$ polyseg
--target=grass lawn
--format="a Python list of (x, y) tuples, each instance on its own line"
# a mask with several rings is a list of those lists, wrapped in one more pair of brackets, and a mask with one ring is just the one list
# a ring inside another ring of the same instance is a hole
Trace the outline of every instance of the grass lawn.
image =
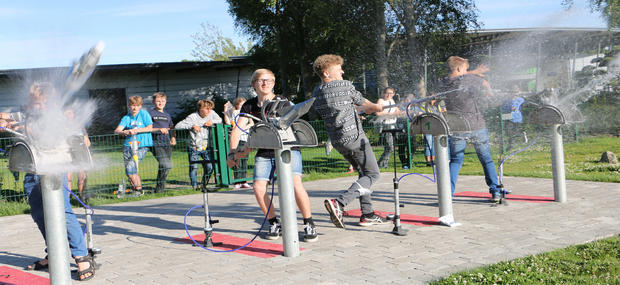
[(563, 249), (503, 262), (468, 271), (453, 274), (431, 283), (435, 285), (448, 284), (620, 284), (620, 237), (616, 236), (580, 245), (574, 245)]
[[(620, 284), (620, 238), (614, 237), (582, 245), (577, 245), (547, 253), (518, 259), (448, 276), (433, 284), (549, 284), (561, 283), (584, 284)], [(97, 193), (90, 201), (91, 206), (197, 193), (189, 187), (187, 153), (183, 148), (175, 148), (172, 158), (174, 167), (167, 178), (173, 188), (163, 193), (154, 193), (135, 198), (116, 198), (113, 192), (122, 181), (126, 179), (120, 151), (108, 150), (93, 153), (97, 163), (97, 168), (89, 172), (88, 189)], [(605, 136), (582, 138), (579, 142), (565, 143), (564, 148), (566, 179), (620, 183), (620, 174), (618, 165), (596, 163), (604, 151), (611, 151), (620, 155), (620, 138)], [(505, 176), (552, 178), (549, 140), (542, 137), (536, 145), (510, 158), (504, 164)], [(348, 164), (336, 150), (327, 156), (323, 147), (302, 149), (302, 154), (304, 165), (304, 181), (308, 181), (356, 175), (346, 173)], [(0, 216), (29, 213), (29, 207), (24, 196), (20, 180), (16, 180), (6, 167), (6, 157), (0, 160)], [(157, 162), (151, 154), (147, 155), (140, 165), (139, 172), (147, 189), (154, 186), (157, 173)], [(484, 175), (473, 148), (468, 146), (461, 175)], [(412, 169), (404, 170), (398, 157), (396, 164), (399, 173), (415, 172), (432, 175), (432, 168), (425, 166), (423, 154), (419, 149), (414, 153)], [(390, 166), (382, 172), (393, 172), (394, 160), (390, 157)], [(378, 158), (383, 151), (383, 147), (377, 146), (373, 149)], [(497, 162), (499, 150), (495, 145), (492, 151)], [(227, 188), (214, 188), (213, 191), (227, 191)], [(73, 189), (77, 183), (74, 175)], [(252, 177), (250, 168), (247, 177)], [(202, 171), (200, 167), (198, 173), (199, 178)], [(251, 156), (248, 162), (254, 161)]]
[[(620, 183), (619, 165), (597, 163), (602, 153), (608, 150), (620, 155), (620, 139), (616, 137), (601, 136), (581, 139), (577, 142), (564, 144), (566, 175), (566, 179)], [(120, 151), (114, 151), (104, 148), (103, 151), (93, 151), (97, 169), (89, 171), (88, 189), (97, 194), (91, 202), (95, 205), (123, 202), (130, 198), (119, 199), (112, 193), (124, 179), (127, 183)], [(504, 164), (505, 176), (552, 178), (549, 141), (542, 137), (534, 146), (508, 159)], [(346, 174), (348, 164), (335, 149), (327, 156), (324, 147), (304, 148), (302, 154), (304, 165), (304, 181), (308, 181), (356, 175), (357, 174)], [(28, 213), (28, 206), (25, 200), (21, 183), (16, 181), (11, 172), (6, 169), (6, 157), (0, 160), (0, 180), (2, 187), (0, 194), (0, 216)], [(175, 189), (164, 195), (181, 195), (194, 192), (189, 189), (187, 153), (184, 148), (178, 147), (173, 151), (172, 161), (174, 166), (167, 179)], [(152, 154), (148, 153), (140, 165), (139, 172), (146, 190), (154, 187), (158, 164)], [(472, 146), (466, 150), (465, 161), (460, 175), (483, 175), (482, 169)], [(413, 169), (403, 170), (398, 156), (396, 160), (398, 172), (406, 173), (414, 172), (432, 175), (432, 168), (425, 166), (423, 154), (419, 146), (413, 157)], [(378, 158), (383, 151), (383, 147), (375, 146), (374, 151)], [(381, 171), (393, 172), (394, 159), (390, 158), (390, 167)], [(150, 194), (143, 197), (133, 199), (145, 199), (161, 197), (160, 195)], [(498, 150), (496, 146), (492, 151), (498, 161)], [(76, 188), (77, 181), (74, 174), (73, 188)], [(199, 167), (198, 176), (200, 176), (203, 168)], [(250, 157), (248, 162), (252, 163), (254, 157)], [(230, 188), (226, 187), (217, 191), (224, 191)], [(247, 177), (252, 177), (250, 168)]]

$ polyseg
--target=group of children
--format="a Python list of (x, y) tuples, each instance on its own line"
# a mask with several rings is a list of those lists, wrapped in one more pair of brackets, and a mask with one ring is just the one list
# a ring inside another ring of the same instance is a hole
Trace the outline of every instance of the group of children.
[[(327, 54), (317, 57), (313, 64), (314, 71), (322, 81), (313, 90), (314, 103), (313, 108), (323, 121), (332, 144), (359, 174), (357, 180), (335, 198), (325, 200), (324, 205), (334, 225), (340, 228), (346, 227), (343, 218), (344, 208), (354, 200), (359, 198), (362, 214), (359, 221), (359, 226), (368, 226), (385, 223), (385, 219), (375, 214), (372, 204), (371, 187), (380, 177), (379, 166), (371, 145), (362, 127), (359, 111), (366, 113), (398, 113), (389, 109), (394, 103), (389, 95), (382, 101), (374, 103), (363, 97), (350, 81), (344, 80), (342, 67), (344, 60), (338, 55)], [(209, 100), (198, 100), (196, 112), (174, 125), (170, 115), (165, 110), (166, 94), (158, 92), (153, 95), (154, 108), (148, 111), (142, 110), (142, 98), (136, 95), (129, 98), (129, 113), (122, 118), (114, 133), (124, 136), (123, 153), (126, 173), (136, 193), (142, 194), (142, 185), (137, 171), (139, 163), (150, 149), (159, 163), (156, 192), (164, 191), (166, 177), (172, 166), (170, 161), (172, 146), (176, 144), (174, 129), (191, 129), (188, 150), (190, 181), (194, 188), (198, 187), (196, 172), (198, 164), (203, 164), (205, 180), (211, 172), (211, 155), (210, 127), (223, 121), (213, 109), (215, 104)], [(489, 95), (488, 83), (479, 77), (471, 77), (481, 70), (468, 71), (468, 60), (452, 56), (448, 61), (452, 72), (442, 83), (445, 88), (464, 90), (446, 100), (447, 108), (462, 111), (474, 123), (474, 131), (450, 136), (450, 168), (453, 193), (459, 169), (463, 161), (465, 141), (472, 140), (485, 171), (485, 177), (494, 198), (497, 194), (497, 177), (488, 147), (488, 133), (475, 101), (481, 94)], [(226, 160), (229, 167), (240, 167), (251, 150), (244, 145), (248, 137), (242, 129), (246, 130), (254, 124), (251, 120), (237, 114), (246, 113), (261, 118), (261, 107), (269, 100), (287, 100), (274, 94), (275, 74), (267, 69), (258, 69), (252, 74), (251, 85), (258, 96), (248, 100), (235, 100), (233, 110), (226, 112), (225, 119), (233, 125), (230, 135), (230, 151)], [(268, 214), (269, 228), (266, 238), (274, 240), (281, 236), (281, 225), (266, 190), (268, 182), (272, 179), (275, 169), (274, 150), (258, 149), (255, 156), (253, 176), (253, 188), (256, 199), (263, 213)], [(291, 159), (295, 199), (303, 218), (305, 242), (318, 241), (318, 233), (312, 217), (309, 196), (302, 182), (302, 164), (300, 150), (293, 147)], [(66, 196), (67, 225), (70, 247), (78, 267), (78, 279), (86, 280), (94, 277), (94, 267), (86, 252), (83, 235)], [(28, 174), (24, 182), (24, 188), (29, 197), (32, 216), (45, 238), (40, 192), (41, 188), (38, 175)], [(45, 93), (54, 91), (32, 85), (30, 109), (34, 110), (45, 105)], [(0, 128), (17, 128), (8, 114), (0, 113)], [(37, 269), (47, 268), (47, 258), (34, 263), (30, 268)], [(393, 94), (395, 89), (385, 89)], [(466, 85), (466, 89), (458, 88)]]

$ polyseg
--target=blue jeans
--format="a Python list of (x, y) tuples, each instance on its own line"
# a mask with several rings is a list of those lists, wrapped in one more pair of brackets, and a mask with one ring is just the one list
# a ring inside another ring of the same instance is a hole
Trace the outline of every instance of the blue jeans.
[(197, 179), (197, 173), (198, 165), (202, 163), (203, 171), (203, 179), (205, 179), (205, 183), (207, 182), (213, 169), (212, 162), (212, 157), (210, 149), (204, 150), (197, 150), (191, 147), (188, 147), (189, 171), (190, 182), (193, 187), (197, 187), (198, 184)]
[(454, 194), (459, 172), (463, 163), (467, 140), (473, 144), (479, 160), (483, 168), (486, 183), (489, 187), (489, 192), (492, 194), (499, 194), (498, 179), (496, 170), (490, 151), (488, 130), (485, 128), (480, 130), (457, 134), (449, 136), (450, 164), (451, 189), (453, 194)]
[(433, 135), (427, 134), (425, 134), (424, 137), (426, 141), (426, 143), (424, 149), (425, 156), (434, 156), (434, 150), (433, 139)]
[[(63, 174), (62, 182), (65, 201), (64, 202), (67, 232), (70, 250), (73, 257), (80, 256), (86, 256), (88, 253), (84, 237), (81, 226), (73, 212), (70, 202), (69, 195), (63, 187), (68, 186), (66, 174)], [(40, 176), (32, 174), (26, 174), (24, 178), (23, 185), (24, 191), (28, 197), (28, 199), (31, 209), (31, 215), (34, 221), (37, 225), (45, 240), (46, 238), (45, 225)]]
[[(125, 167), (125, 171), (126, 175), (133, 175), (138, 174), (138, 166), (132, 156), (131, 147), (129, 146), (123, 146), (122, 148)], [(137, 152), (138, 156), (138, 164), (141, 162), (147, 152), (149, 148), (147, 147), (140, 147)]]

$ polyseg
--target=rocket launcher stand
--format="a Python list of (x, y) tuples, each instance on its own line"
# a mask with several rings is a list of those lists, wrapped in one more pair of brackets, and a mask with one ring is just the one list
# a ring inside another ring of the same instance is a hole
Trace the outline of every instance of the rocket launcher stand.
[(212, 220), (209, 212), (208, 197), (208, 190), (206, 186), (208, 181), (207, 177), (203, 176), (202, 181), (203, 202), (204, 214), (205, 224), (204, 229), (205, 237), (203, 242), (203, 246), (207, 248), (222, 245), (222, 242), (212, 242), (213, 229), (212, 225), (219, 222), (219, 220)]
[[(53, 149), (38, 150), (27, 137), (15, 138), (9, 153), (9, 170), (16, 172), (23, 172), (41, 175), (41, 186), (48, 252), (51, 284), (71, 284), (70, 266), (67, 258), (70, 254), (67, 239), (66, 221), (64, 207), (65, 192), (62, 183), (61, 174), (55, 173), (41, 172), (41, 169), (60, 169), (65, 168), (69, 165), (85, 169), (92, 168), (92, 158), (89, 150), (83, 143), (82, 139), (73, 137), (68, 139), (67, 142)], [(87, 245), (92, 258), (102, 250), (94, 248), (92, 241), (92, 225), (91, 216), (87, 213)]]
[[(41, 175), (41, 188), (48, 250), (50, 278), (51, 284), (71, 284), (70, 268), (68, 260), (69, 250), (67, 241), (66, 222), (64, 207), (64, 192), (61, 176), (57, 173), (40, 173), (42, 169), (66, 169), (67, 165), (76, 166), (84, 170), (92, 168), (93, 164), (90, 152), (83, 144), (75, 144), (70, 140), (58, 144), (50, 149), (36, 149), (28, 137), (19, 136), (12, 145), (9, 155), (9, 167), (11, 171), (31, 173)], [(65, 80), (65, 87), (61, 94), (69, 96), (80, 89), (93, 72), (100, 58), (103, 48), (103, 43), (99, 43), (75, 61), (72, 65), (70, 73)], [(42, 165), (43, 161), (47, 165)]]
[(311, 147), (319, 145), (315, 131), (309, 123), (299, 118), (308, 112), (314, 101), (313, 98), (290, 107), (287, 102), (285, 107), (282, 101), (268, 101), (263, 104), (261, 120), (255, 123), (249, 131), (247, 147), (254, 148), (273, 149), (275, 153), (276, 168), (278, 181), (279, 201), (282, 224), (284, 256), (289, 257), (295, 257), (300, 255), (297, 226), (295, 202), (291, 163), (291, 147)]
[(453, 132), (464, 132), (471, 131), (469, 122), (460, 114), (448, 112), (442, 116), (431, 113), (427, 113), (416, 116), (411, 126), (411, 132), (415, 134), (429, 134), (433, 135), (434, 147), (436, 158), (435, 164), (437, 176), (436, 180), (438, 196), (439, 212), (439, 222), (450, 227), (461, 225), (454, 220), (452, 203), (451, 182), (449, 168), (448, 141), (448, 136)]
[(550, 128), (551, 142), (551, 150), (552, 168), (554, 192), (554, 198), (556, 202), (565, 203), (567, 199), (565, 175), (563, 140), (561, 127), (566, 123), (565, 117), (558, 108), (551, 105), (543, 105), (533, 111), (529, 122), (539, 125)]
[[(394, 170), (393, 184), (394, 188), (394, 215), (389, 215), (386, 217), (390, 220), (393, 220), (394, 226), (392, 233), (398, 236), (406, 236), (408, 231), (407, 229), (402, 228), (400, 217), (400, 208), (405, 206), (400, 202), (399, 197), (399, 179), (397, 178), (396, 167), (396, 152), (393, 152)], [(406, 131), (395, 127), (393, 128), (382, 129), (382, 133), (391, 133), (392, 137), (393, 145), (397, 133), (403, 133)]]

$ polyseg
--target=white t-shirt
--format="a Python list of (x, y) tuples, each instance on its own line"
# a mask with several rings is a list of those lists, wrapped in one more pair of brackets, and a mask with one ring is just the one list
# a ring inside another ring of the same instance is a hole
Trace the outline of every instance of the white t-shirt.
[[(386, 113), (389, 118), (387, 118), (383, 120), (383, 124), (395, 124), (397, 120), (397, 117), (391, 113), (395, 113), (397, 111), (397, 107), (389, 107), (391, 108), (384, 109), (383, 112)], [(381, 103), (384, 106), (395, 105), (395, 101), (392, 99), (388, 99), (390, 100), (382, 100)]]

